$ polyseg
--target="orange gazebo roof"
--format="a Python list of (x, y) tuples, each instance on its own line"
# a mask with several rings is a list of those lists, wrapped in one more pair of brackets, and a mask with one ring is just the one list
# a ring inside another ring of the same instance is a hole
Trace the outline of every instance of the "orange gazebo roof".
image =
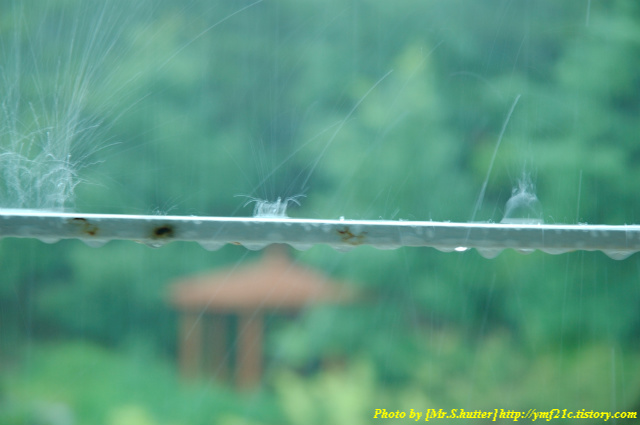
[(284, 248), (273, 246), (267, 249), (262, 259), (249, 265), (182, 279), (171, 287), (170, 301), (179, 310), (208, 310), (217, 312), (245, 310), (250, 309), (279, 310), (283, 309), (296, 310), (304, 307), (311, 303), (324, 302), (338, 303), (347, 301), (352, 298), (351, 293), (325, 276), (311, 270), (292, 261), (286, 253)]

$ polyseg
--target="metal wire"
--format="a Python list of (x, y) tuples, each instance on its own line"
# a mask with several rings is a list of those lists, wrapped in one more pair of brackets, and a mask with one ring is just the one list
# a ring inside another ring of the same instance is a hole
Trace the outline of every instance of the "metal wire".
[(523, 223), (459, 223), (424, 221), (327, 220), (282, 218), (254, 218), (93, 214), (49, 212), (26, 210), (0, 210), (0, 237), (35, 238), (51, 243), (64, 239), (79, 239), (92, 246), (100, 246), (111, 240), (132, 240), (154, 247), (159, 247), (171, 241), (193, 241), (212, 251), (226, 244), (242, 245), (249, 249), (261, 249), (272, 243), (285, 243), (303, 251), (317, 244), (327, 244), (338, 250), (348, 250), (361, 245), (368, 245), (382, 249), (393, 249), (401, 247), (431, 247), (444, 251), (463, 251), (475, 247), (480, 254), (491, 259), (508, 247), (523, 252), (540, 250), (554, 255), (576, 250), (601, 251), (615, 259), (623, 259), (640, 250), (640, 225), (570, 225)]

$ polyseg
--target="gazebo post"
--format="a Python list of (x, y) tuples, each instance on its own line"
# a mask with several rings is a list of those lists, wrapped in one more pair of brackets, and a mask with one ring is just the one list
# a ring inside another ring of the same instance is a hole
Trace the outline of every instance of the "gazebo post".
[(208, 332), (210, 345), (211, 355), (210, 371), (213, 377), (222, 380), (228, 379), (228, 366), (229, 362), (227, 358), (228, 325), (229, 319), (228, 315), (223, 313), (224, 314), (214, 314), (210, 315), (209, 328)]
[(238, 388), (247, 389), (255, 387), (260, 381), (262, 369), (263, 329), (263, 315), (262, 311), (243, 311), (239, 313), (238, 340), (236, 365), (236, 381)]
[(181, 318), (179, 340), (180, 344), (180, 367), (182, 376), (186, 378), (194, 378), (198, 376), (200, 364), (200, 358), (202, 350), (202, 321), (198, 314), (193, 312), (184, 311)]

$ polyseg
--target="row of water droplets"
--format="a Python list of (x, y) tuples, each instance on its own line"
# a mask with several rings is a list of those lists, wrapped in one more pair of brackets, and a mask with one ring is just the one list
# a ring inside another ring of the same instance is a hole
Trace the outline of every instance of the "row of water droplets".
[[(542, 225), (538, 222), (514, 224), (421, 222), (385, 221), (289, 219), (283, 217), (247, 218), (184, 217), (180, 216), (112, 216), (63, 214), (32, 211), (25, 218), (23, 210), (1, 210), (0, 228), (12, 236), (37, 238), (46, 243), (55, 243), (61, 238), (79, 238), (92, 247), (101, 246), (112, 239), (130, 239), (158, 248), (172, 241), (195, 241), (208, 250), (216, 250), (227, 244), (241, 245), (251, 250), (260, 250), (273, 243), (286, 243), (299, 250), (306, 250), (319, 243), (329, 245), (340, 251), (347, 251), (361, 244), (369, 244), (379, 249), (395, 249), (404, 246), (430, 246), (444, 252), (465, 252), (472, 246), (485, 258), (495, 258), (507, 245), (522, 253), (529, 253), (536, 249), (549, 254), (560, 254), (575, 250), (601, 250), (613, 259), (622, 260), (635, 252), (631, 247), (625, 250), (624, 246), (637, 247), (639, 232), (638, 226)], [(464, 229), (473, 230), (473, 242), (465, 243)], [(553, 236), (545, 248), (539, 241), (544, 241), (546, 232)], [(529, 237), (538, 242), (531, 246)], [(518, 248), (518, 241), (522, 241), (523, 248)], [(585, 236), (595, 243), (586, 241)]]

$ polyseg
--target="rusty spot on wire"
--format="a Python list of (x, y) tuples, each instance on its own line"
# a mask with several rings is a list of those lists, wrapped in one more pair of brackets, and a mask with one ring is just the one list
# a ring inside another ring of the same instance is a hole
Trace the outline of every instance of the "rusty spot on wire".
[(96, 236), (99, 231), (98, 226), (93, 224), (85, 218), (79, 217), (75, 218), (69, 220), (70, 223), (77, 225), (82, 233), (91, 236)]
[(337, 232), (341, 237), (342, 241), (351, 245), (360, 245), (364, 243), (365, 235), (366, 237), (367, 232), (363, 232), (356, 234), (352, 233), (352, 232), (348, 226), (347, 226), (342, 229), (338, 229)]
[(174, 235), (174, 227), (168, 224), (164, 224), (153, 229), (152, 238), (155, 239), (169, 239), (173, 237)]

